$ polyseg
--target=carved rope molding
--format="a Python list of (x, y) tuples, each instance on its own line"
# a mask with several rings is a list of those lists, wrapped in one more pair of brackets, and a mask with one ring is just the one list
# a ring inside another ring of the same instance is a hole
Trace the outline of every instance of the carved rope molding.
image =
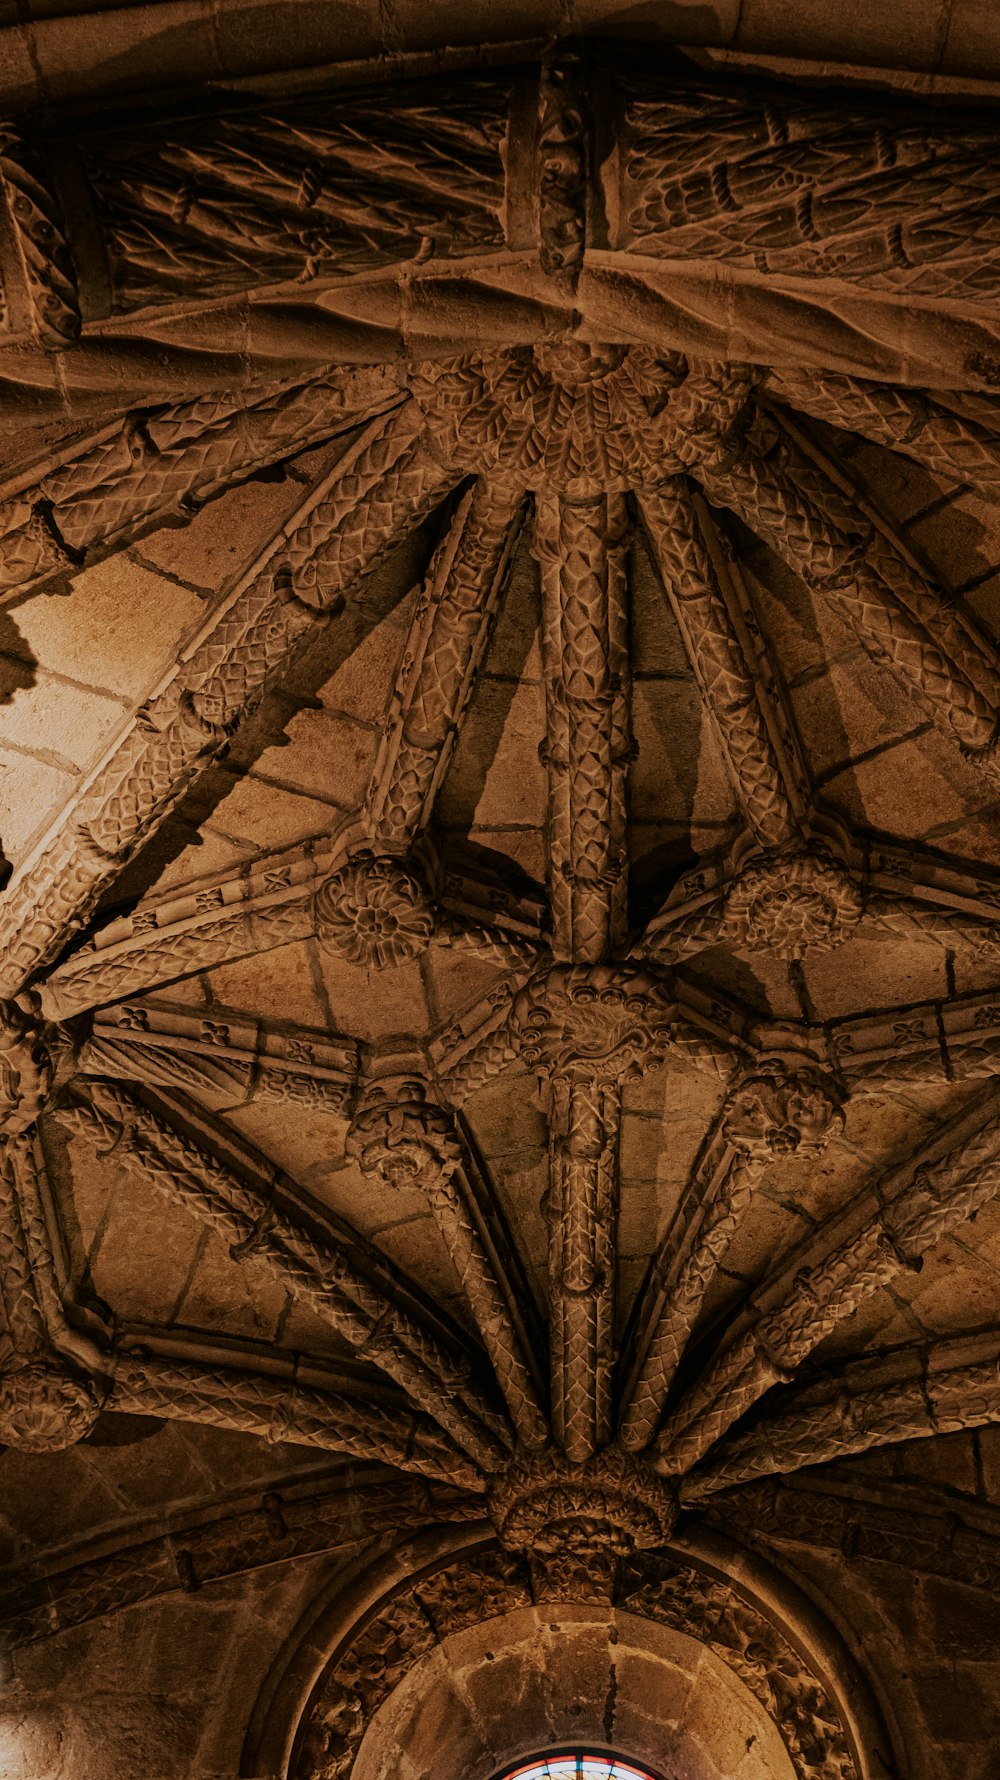
[[(504, 184), (502, 146), (512, 77), (502, 73), (452, 84), (410, 83), (388, 103), (376, 93), (304, 98), (265, 111), (242, 108), (174, 126), (167, 141), (160, 126), (102, 130), (64, 141), (56, 131), (8, 142), (3, 175), (9, 195), (9, 245), (23, 265), (20, 301), (7, 324), (8, 334), (28, 331), (48, 345), (62, 346), (73, 333), (72, 308), (93, 320), (182, 299), (211, 299), (258, 286), (316, 282), (391, 267), (431, 252), (446, 258), (493, 251), (503, 247)], [(74, 252), (68, 254), (49, 218), (59, 218), (59, 193), (73, 221)], [(27, 169), (49, 160), (44, 187)]]
[(998, 236), (987, 193), (996, 187), (1000, 139), (993, 121), (952, 116), (946, 122), (911, 104), (877, 109), (860, 97), (789, 91), (748, 80), (722, 87), (697, 78), (679, 83), (668, 94), (655, 73), (628, 78), (616, 244), (651, 255), (707, 257), (780, 279), (813, 276), (919, 295), (986, 297), (998, 288), (990, 246)]
[(24, 134), (7, 123), (0, 125), (0, 304), (3, 314), (0, 333), (32, 339), (45, 348), (59, 350), (77, 340), (82, 320), (75, 271), (57, 199), (46, 176), (43, 156)]
[[(340, 88), (257, 104), (229, 97), (194, 117), (113, 125), (107, 119), (4, 130), (8, 201), (0, 234), (0, 275), (6, 288), (9, 352), (0, 351), (0, 410), (104, 421), (109, 408), (259, 389), (341, 363), (384, 363), (479, 347), (544, 343), (582, 327), (591, 338), (636, 339), (706, 359), (817, 367), (824, 374), (947, 390), (990, 389), (997, 359), (996, 125), (989, 116), (854, 91), (850, 102), (731, 76), (716, 83), (601, 48), (516, 69), (480, 70), (450, 82), (394, 80), (391, 94)], [(75, 332), (77, 310), (85, 318), (79, 341), (55, 353)], [(615, 156), (592, 151), (614, 140)]]

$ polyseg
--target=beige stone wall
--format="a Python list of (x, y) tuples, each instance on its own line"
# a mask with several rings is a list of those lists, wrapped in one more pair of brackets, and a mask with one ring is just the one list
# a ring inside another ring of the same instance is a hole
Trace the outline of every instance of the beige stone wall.
[(269, 1667), (305, 1602), (324, 1576), (322, 1567), (300, 1566), (113, 1615), (21, 1655), (16, 1679), (0, 1695), (0, 1776), (5, 1780), (158, 1780), (236, 1780), (247, 1722)]
[(568, 1745), (610, 1746), (683, 1780), (793, 1780), (794, 1768), (775, 1728), (747, 1688), (714, 1655), (692, 1639), (627, 1614), (579, 1606), (554, 1604), (507, 1615), (446, 1638), (432, 1656), (419, 1662), (370, 1724), (352, 1770), (359, 1780), (386, 1780), (394, 1774), (424, 1780), (441, 1771), (489, 1774), (537, 1751)]

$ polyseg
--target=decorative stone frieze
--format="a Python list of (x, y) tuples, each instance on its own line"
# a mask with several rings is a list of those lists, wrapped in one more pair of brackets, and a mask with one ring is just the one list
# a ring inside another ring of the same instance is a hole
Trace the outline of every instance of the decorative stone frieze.
[(724, 928), (728, 935), (751, 951), (763, 951), (794, 960), (814, 949), (830, 949), (845, 942), (859, 922), (863, 907), (862, 894), (847, 872), (832, 859), (809, 853), (750, 862), (737, 878), (725, 897)]
[(0, 1372), (0, 1442), (27, 1453), (53, 1453), (76, 1444), (92, 1430), (101, 1408), (100, 1394), (88, 1379), (75, 1375), (54, 1361), (40, 1359), (25, 1365), (19, 1365)]
[(559, 1454), (548, 1453), (516, 1458), (506, 1473), (492, 1486), (489, 1509), (502, 1543), (509, 1548), (557, 1554), (564, 1551), (601, 1557), (622, 1556), (667, 1544), (676, 1524), (678, 1510), (674, 1492), (647, 1462), (609, 1447), (588, 1462), (577, 1464)]
[(13, 1135), (28, 1130), (42, 1110), (51, 1087), (52, 1077), (51, 1061), (37, 1024), (14, 1004), (0, 1004), (0, 1134)]
[(747, 1159), (759, 1161), (795, 1154), (805, 1158), (818, 1155), (844, 1121), (841, 1105), (842, 1095), (832, 1079), (815, 1070), (790, 1071), (783, 1063), (765, 1059), (757, 1070), (738, 1083), (729, 1096), (723, 1114), (723, 1127), (727, 1140)]
[(380, 1077), (369, 1083), (353, 1119), (347, 1140), (347, 1152), (357, 1158), (366, 1173), (374, 1175), (389, 1188), (421, 1181), (432, 1191), (440, 1187), (461, 1163), (461, 1152), (449, 1113), (428, 1098), (426, 1084), (411, 1076)]

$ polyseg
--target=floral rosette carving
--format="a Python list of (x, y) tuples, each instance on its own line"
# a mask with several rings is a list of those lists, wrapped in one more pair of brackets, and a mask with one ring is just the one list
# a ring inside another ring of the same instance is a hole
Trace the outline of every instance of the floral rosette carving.
[(610, 1446), (583, 1463), (574, 1463), (556, 1451), (517, 1457), (491, 1491), (489, 1508), (500, 1539), (505, 1547), (549, 1553), (571, 1551), (624, 1557), (638, 1550), (661, 1546), (670, 1539), (678, 1518), (676, 1491), (646, 1461)]
[(451, 1174), (460, 1162), (460, 1152), (448, 1112), (427, 1099), (424, 1083), (412, 1078), (397, 1078), (370, 1086), (354, 1118), (347, 1139), (347, 1152), (359, 1162), (364, 1172), (381, 1180), (387, 1186), (399, 1187)]
[(398, 966), (424, 953), (434, 933), (434, 907), (426, 883), (415, 871), (392, 859), (361, 855), (327, 880), (314, 897), (315, 932), (324, 945), (351, 963), (379, 969)]
[(810, 949), (831, 949), (847, 939), (861, 917), (863, 903), (860, 890), (842, 867), (832, 860), (808, 852), (750, 864), (730, 890), (725, 903), (724, 920), (727, 933), (750, 950), (768, 951), (786, 959), (799, 959)]
[(31, 1453), (60, 1451), (77, 1443), (90, 1433), (98, 1417), (101, 1404), (92, 1384), (51, 1363), (38, 1361), (8, 1372), (0, 1378), (0, 1442), (15, 1449)]
[(663, 1052), (670, 1038), (670, 1006), (658, 981), (640, 968), (609, 965), (584, 966), (558, 965), (532, 980), (515, 998), (512, 1008), (512, 1032), (523, 1061), (546, 1069), (620, 1081), (641, 1075)]
[(764, 1161), (793, 1154), (806, 1158), (820, 1154), (835, 1129), (843, 1128), (842, 1095), (833, 1080), (815, 1068), (792, 1073), (781, 1063), (765, 1061), (756, 1071), (731, 1090), (722, 1112), (726, 1139), (749, 1160)]

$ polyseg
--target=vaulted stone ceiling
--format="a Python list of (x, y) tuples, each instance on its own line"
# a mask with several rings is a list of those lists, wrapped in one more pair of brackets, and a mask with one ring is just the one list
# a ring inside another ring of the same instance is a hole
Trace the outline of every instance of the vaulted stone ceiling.
[[(371, 1464), (371, 1517), (412, 1514), (412, 1477), (429, 1521), (492, 1523), (511, 1607), (538, 1557), (600, 1575), (619, 1560), (619, 1606), (653, 1586), (641, 1564), (693, 1524), (767, 1521), (760, 1480), (999, 1420), (1000, 695), (995, 497), (1000, 484), (993, 117), (858, 92), (835, 96), (610, 57), (488, 69), (460, 80), (195, 108), (172, 121), (30, 126), (5, 141), (7, 327), (0, 377), (4, 422), (2, 840), (11, 873), (0, 897), (3, 1113), (1, 1458), (24, 1535), (39, 1479), (69, 1482), (63, 1539), (97, 1535), (110, 1513), (72, 1467), (126, 1439), (175, 1441), (146, 1506), (192, 1495), (188, 1471), (341, 1453)], [(844, 1780), (869, 1771), (813, 1672), (786, 1686), (781, 1652), (769, 1665), (768, 1707), (800, 1780)], [(65, 1561), (10, 1600), (15, 1642), (173, 1585), (157, 1560), (87, 1574)], [(344, 1750), (318, 1731), (300, 1749), (299, 1774), (346, 1773)], [(732, 1662), (745, 1679), (766, 1628), (749, 1627)], [(692, 1583), (683, 1622), (711, 1635)]]

